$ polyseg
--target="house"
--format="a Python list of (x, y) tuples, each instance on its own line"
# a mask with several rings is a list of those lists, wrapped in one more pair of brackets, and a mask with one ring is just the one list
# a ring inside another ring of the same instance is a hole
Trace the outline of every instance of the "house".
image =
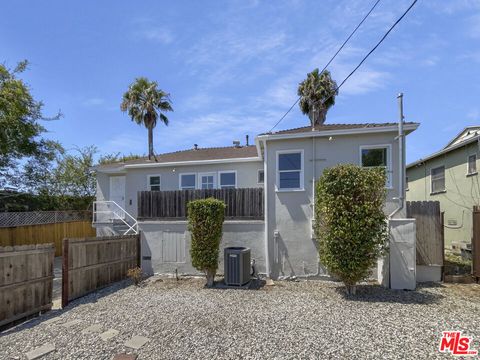
[[(257, 135), (254, 145), (237, 145), (220, 148), (202, 148), (195, 145), (193, 149), (159, 155), (156, 160), (141, 159), (97, 167), (97, 202), (95, 206), (94, 223), (99, 235), (116, 230), (109, 220), (114, 217), (128, 223), (127, 230), (139, 228), (142, 234), (142, 265), (145, 272), (166, 273), (194, 273), (189, 256), (189, 235), (185, 219), (146, 217), (138, 218), (141, 199), (138, 192), (150, 190), (158, 194), (171, 190), (181, 190), (179, 194), (196, 189), (263, 188), (264, 217), (253, 219), (228, 219), (225, 223), (221, 248), (231, 245), (250, 247), (259, 273), (268, 274), (273, 278), (320, 275), (324, 272), (319, 261), (312, 225), (315, 199), (314, 186), (324, 169), (340, 163), (351, 163), (366, 166), (381, 166), (387, 169), (385, 214), (390, 214), (398, 207), (399, 163), (398, 123), (382, 123), (378, 124), (323, 124), (312, 130), (311, 126)], [(405, 134), (411, 133), (419, 126), (415, 123), (404, 123)], [(107, 202), (114, 201), (118, 206)]]
[(472, 236), (472, 215), (473, 205), (480, 205), (480, 187), (477, 162), (480, 143), (480, 126), (469, 126), (464, 129), (456, 136), (442, 149), (424, 158), (407, 165), (407, 189), (407, 200), (418, 201), (439, 201), (444, 215), (445, 247), (453, 249), (465, 249), (470, 247)]

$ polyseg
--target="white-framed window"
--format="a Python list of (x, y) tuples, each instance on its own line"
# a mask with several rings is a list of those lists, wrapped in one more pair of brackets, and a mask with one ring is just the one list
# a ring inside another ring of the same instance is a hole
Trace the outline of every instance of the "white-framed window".
[(360, 165), (363, 167), (381, 167), (385, 168), (387, 180), (386, 185), (387, 188), (392, 188), (392, 167), (391, 144), (385, 144), (383, 145), (364, 145), (360, 146)]
[(257, 183), (260, 184), (264, 184), (264, 171), (263, 169), (259, 169), (257, 172)]
[(440, 167), (432, 168), (431, 171), (431, 192), (432, 194), (442, 192), (446, 191), (445, 190), (445, 166), (438, 166)]
[(470, 175), (477, 174), (477, 165), (476, 167), (477, 155), (475, 154), (473, 154), (468, 156), (467, 167), (467, 175)]
[(212, 189), (216, 188), (216, 173), (212, 172), (210, 173), (200, 173), (199, 176), (199, 180), (198, 178), (199, 186), (198, 184), (199, 189)]
[(237, 180), (236, 182), (237, 175), (236, 171), (220, 171), (218, 174), (218, 178), (219, 188), (223, 189), (232, 188), (236, 188), (236, 186)]
[(196, 173), (181, 173), (183, 174), (179, 174), (179, 188), (182, 190), (192, 189), (196, 189)]
[(148, 175), (148, 187), (150, 191), (160, 191), (161, 185), (161, 176), (159, 175)]
[(303, 150), (290, 150), (286, 151), (277, 151), (277, 191), (285, 191), (304, 190), (304, 154)]

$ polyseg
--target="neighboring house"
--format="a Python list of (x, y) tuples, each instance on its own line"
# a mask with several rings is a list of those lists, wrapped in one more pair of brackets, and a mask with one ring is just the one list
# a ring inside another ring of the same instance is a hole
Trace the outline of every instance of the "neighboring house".
[(478, 167), (477, 163), (480, 143), (480, 126), (471, 126), (465, 128), (456, 136), (441, 150), (424, 158), (407, 165), (407, 200), (418, 201), (439, 201), (444, 214), (445, 232), (445, 247), (458, 249), (471, 247), (472, 229), (472, 211), (474, 205), (480, 205), (480, 185), (477, 171)]
[[(351, 163), (363, 166), (381, 166), (387, 169), (387, 199), (384, 213), (391, 214), (397, 207), (399, 173), (398, 144), (398, 124), (392, 123), (377, 124), (325, 124), (315, 128), (305, 127), (258, 135), (253, 146), (237, 146), (221, 148), (200, 148), (159, 155), (156, 162), (141, 159), (97, 167), (97, 207), (112, 199), (128, 212), (133, 219), (137, 218), (137, 192), (148, 190), (156, 191), (216, 188), (253, 188), (264, 187), (264, 220), (226, 220), (224, 227), (224, 233), (221, 248), (228, 245), (247, 246), (252, 249), (252, 257), (261, 273), (268, 273), (272, 278), (319, 275), (324, 273), (320, 264), (312, 227), (314, 204), (314, 184), (325, 168), (341, 163)], [(142, 266), (146, 272), (167, 272), (194, 273), (189, 256), (189, 236), (185, 220), (139, 219), (138, 226), (142, 233)], [(107, 222), (99, 220), (99, 213), (96, 218), (98, 235), (111, 230)], [(415, 123), (405, 123), (404, 128), (407, 135), (419, 126)]]

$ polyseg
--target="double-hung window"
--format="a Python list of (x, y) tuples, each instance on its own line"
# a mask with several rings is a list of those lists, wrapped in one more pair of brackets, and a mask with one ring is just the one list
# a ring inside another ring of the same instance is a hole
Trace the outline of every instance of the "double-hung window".
[(220, 172), (219, 173), (219, 186), (221, 189), (236, 188), (236, 172), (234, 171), (222, 171)]
[(435, 193), (444, 192), (445, 190), (445, 166), (441, 166), (436, 168), (431, 169), (431, 193)]
[(469, 156), (468, 156), (467, 175), (472, 175), (477, 173), (477, 169), (476, 162), (477, 158), (476, 154), (474, 154)]
[(392, 186), (392, 177), (391, 154), (391, 145), (374, 145), (370, 146), (360, 146), (360, 161), (362, 167), (381, 167), (385, 169), (387, 179), (386, 182), (386, 187), (391, 188)]
[(192, 173), (188, 174), (180, 174), (180, 188), (181, 190), (194, 189), (196, 188), (196, 175), (195, 173)]
[(304, 185), (303, 152), (302, 150), (295, 150), (293, 151), (281, 151), (277, 152), (277, 190), (303, 190)]
[(161, 182), (161, 178), (160, 175), (149, 175), (148, 178), (148, 187), (150, 191), (160, 191)]

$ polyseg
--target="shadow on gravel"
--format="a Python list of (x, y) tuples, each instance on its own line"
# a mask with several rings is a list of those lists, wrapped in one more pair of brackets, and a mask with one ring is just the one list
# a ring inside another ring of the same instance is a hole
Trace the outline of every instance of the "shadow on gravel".
[(261, 279), (252, 279), (250, 282), (242, 286), (229, 286), (227, 285), (222, 281), (215, 282), (214, 287), (211, 289), (226, 290), (236, 289), (241, 290), (258, 290), (262, 288), (266, 285), (266, 281)]
[(47, 321), (51, 323), (60, 325), (62, 322), (60, 318), (61, 315), (81, 304), (94, 303), (100, 299), (127, 287), (131, 285), (131, 280), (124, 280), (103, 288), (79, 298), (71, 301), (68, 306), (62, 309), (56, 309), (48, 311), (38, 316), (23, 320), (23, 322), (8, 328), (0, 329), (0, 338), (5, 335), (32, 328)]
[(348, 295), (345, 290), (345, 287), (341, 286), (338, 287), (334, 290), (345, 299), (351, 301), (381, 303), (415, 304), (426, 305), (439, 303), (444, 297), (442, 294), (425, 291), (425, 289), (432, 288), (443, 288), (442, 284), (435, 284), (431, 284), (419, 286), (416, 291), (400, 290), (395, 290), (387, 289), (379, 285), (357, 285), (356, 295)]

